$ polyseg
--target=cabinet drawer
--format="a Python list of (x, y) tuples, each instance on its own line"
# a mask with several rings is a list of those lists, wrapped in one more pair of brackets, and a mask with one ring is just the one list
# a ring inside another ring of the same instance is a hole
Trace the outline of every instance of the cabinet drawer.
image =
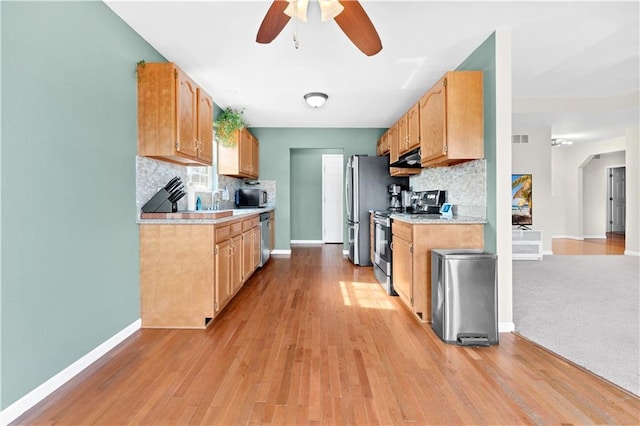
[(216, 226), (215, 229), (215, 240), (216, 242), (220, 242), (229, 239), (231, 235), (231, 229), (230, 225), (226, 225)]
[(231, 236), (235, 236), (240, 234), (241, 232), (242, 234), (242, 223), (239, 221), (238, 221), (231, 224), (230, 227)]
[(253, 228), (259, 225), (259, 216), (256, 216), (251, 218), (243, 220), (242, 224), (242, 228), (243, 232), (244, 232)]
[(408, 242), (412, 242), (412, 232), (413, 226), (404, 222), (394, 220), (392, 226), (392, 234)]

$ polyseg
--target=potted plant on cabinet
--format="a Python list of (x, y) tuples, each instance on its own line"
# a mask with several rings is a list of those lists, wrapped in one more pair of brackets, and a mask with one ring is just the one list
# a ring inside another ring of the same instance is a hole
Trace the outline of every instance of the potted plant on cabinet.
[(218, 117), (214, 121), (213, 126), (215, 130), (215, 139), (224, 147), (234, 147), (236, 143), (236, 139), (235, 134), (236, 130), (240, 130), (246, 126), (243, 116), (243, 112), (229, 107), (222, 111)]

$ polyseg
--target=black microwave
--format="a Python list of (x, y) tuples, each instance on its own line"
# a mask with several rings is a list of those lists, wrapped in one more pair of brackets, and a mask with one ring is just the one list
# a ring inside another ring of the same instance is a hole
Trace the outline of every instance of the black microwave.
[(244, 188), (238, 189), (235, 193), (235, 204), (240, 208), (252, 208), (265, 207), (267, 203), (267, 192), (263, 190), (255, 188)]

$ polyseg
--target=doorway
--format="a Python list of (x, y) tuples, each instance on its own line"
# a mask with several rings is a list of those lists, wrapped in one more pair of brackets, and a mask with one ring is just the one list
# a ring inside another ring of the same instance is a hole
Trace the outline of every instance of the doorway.
[(612, 167), (607, 169), (607, 232), (616, 235), (624, 235), (625, 231), (625, 223), (626, 219), (625, 214), (626, 207), (625, 194), (625, 179), (626, 171), (625, 167)]
[(343, 230), (344, 226), (343, 215), (343, 190), (344, 186), (343, 175), (343, 154), (324, 154), (322, 158), (322, 213), (323, 243), (343, 243)]

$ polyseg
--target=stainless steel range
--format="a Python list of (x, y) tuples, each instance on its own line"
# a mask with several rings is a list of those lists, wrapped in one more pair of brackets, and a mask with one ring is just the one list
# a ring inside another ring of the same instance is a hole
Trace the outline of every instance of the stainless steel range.
[(390, 211), (374, 211), (373, 215), (374, 227), (373, 234), (374, 254), (373, 265), (375, 277), (380, 283), (388, 294), (398, 296), (393, 287), (392, 278), (392, 259), (391, 242), (392, 240)]

